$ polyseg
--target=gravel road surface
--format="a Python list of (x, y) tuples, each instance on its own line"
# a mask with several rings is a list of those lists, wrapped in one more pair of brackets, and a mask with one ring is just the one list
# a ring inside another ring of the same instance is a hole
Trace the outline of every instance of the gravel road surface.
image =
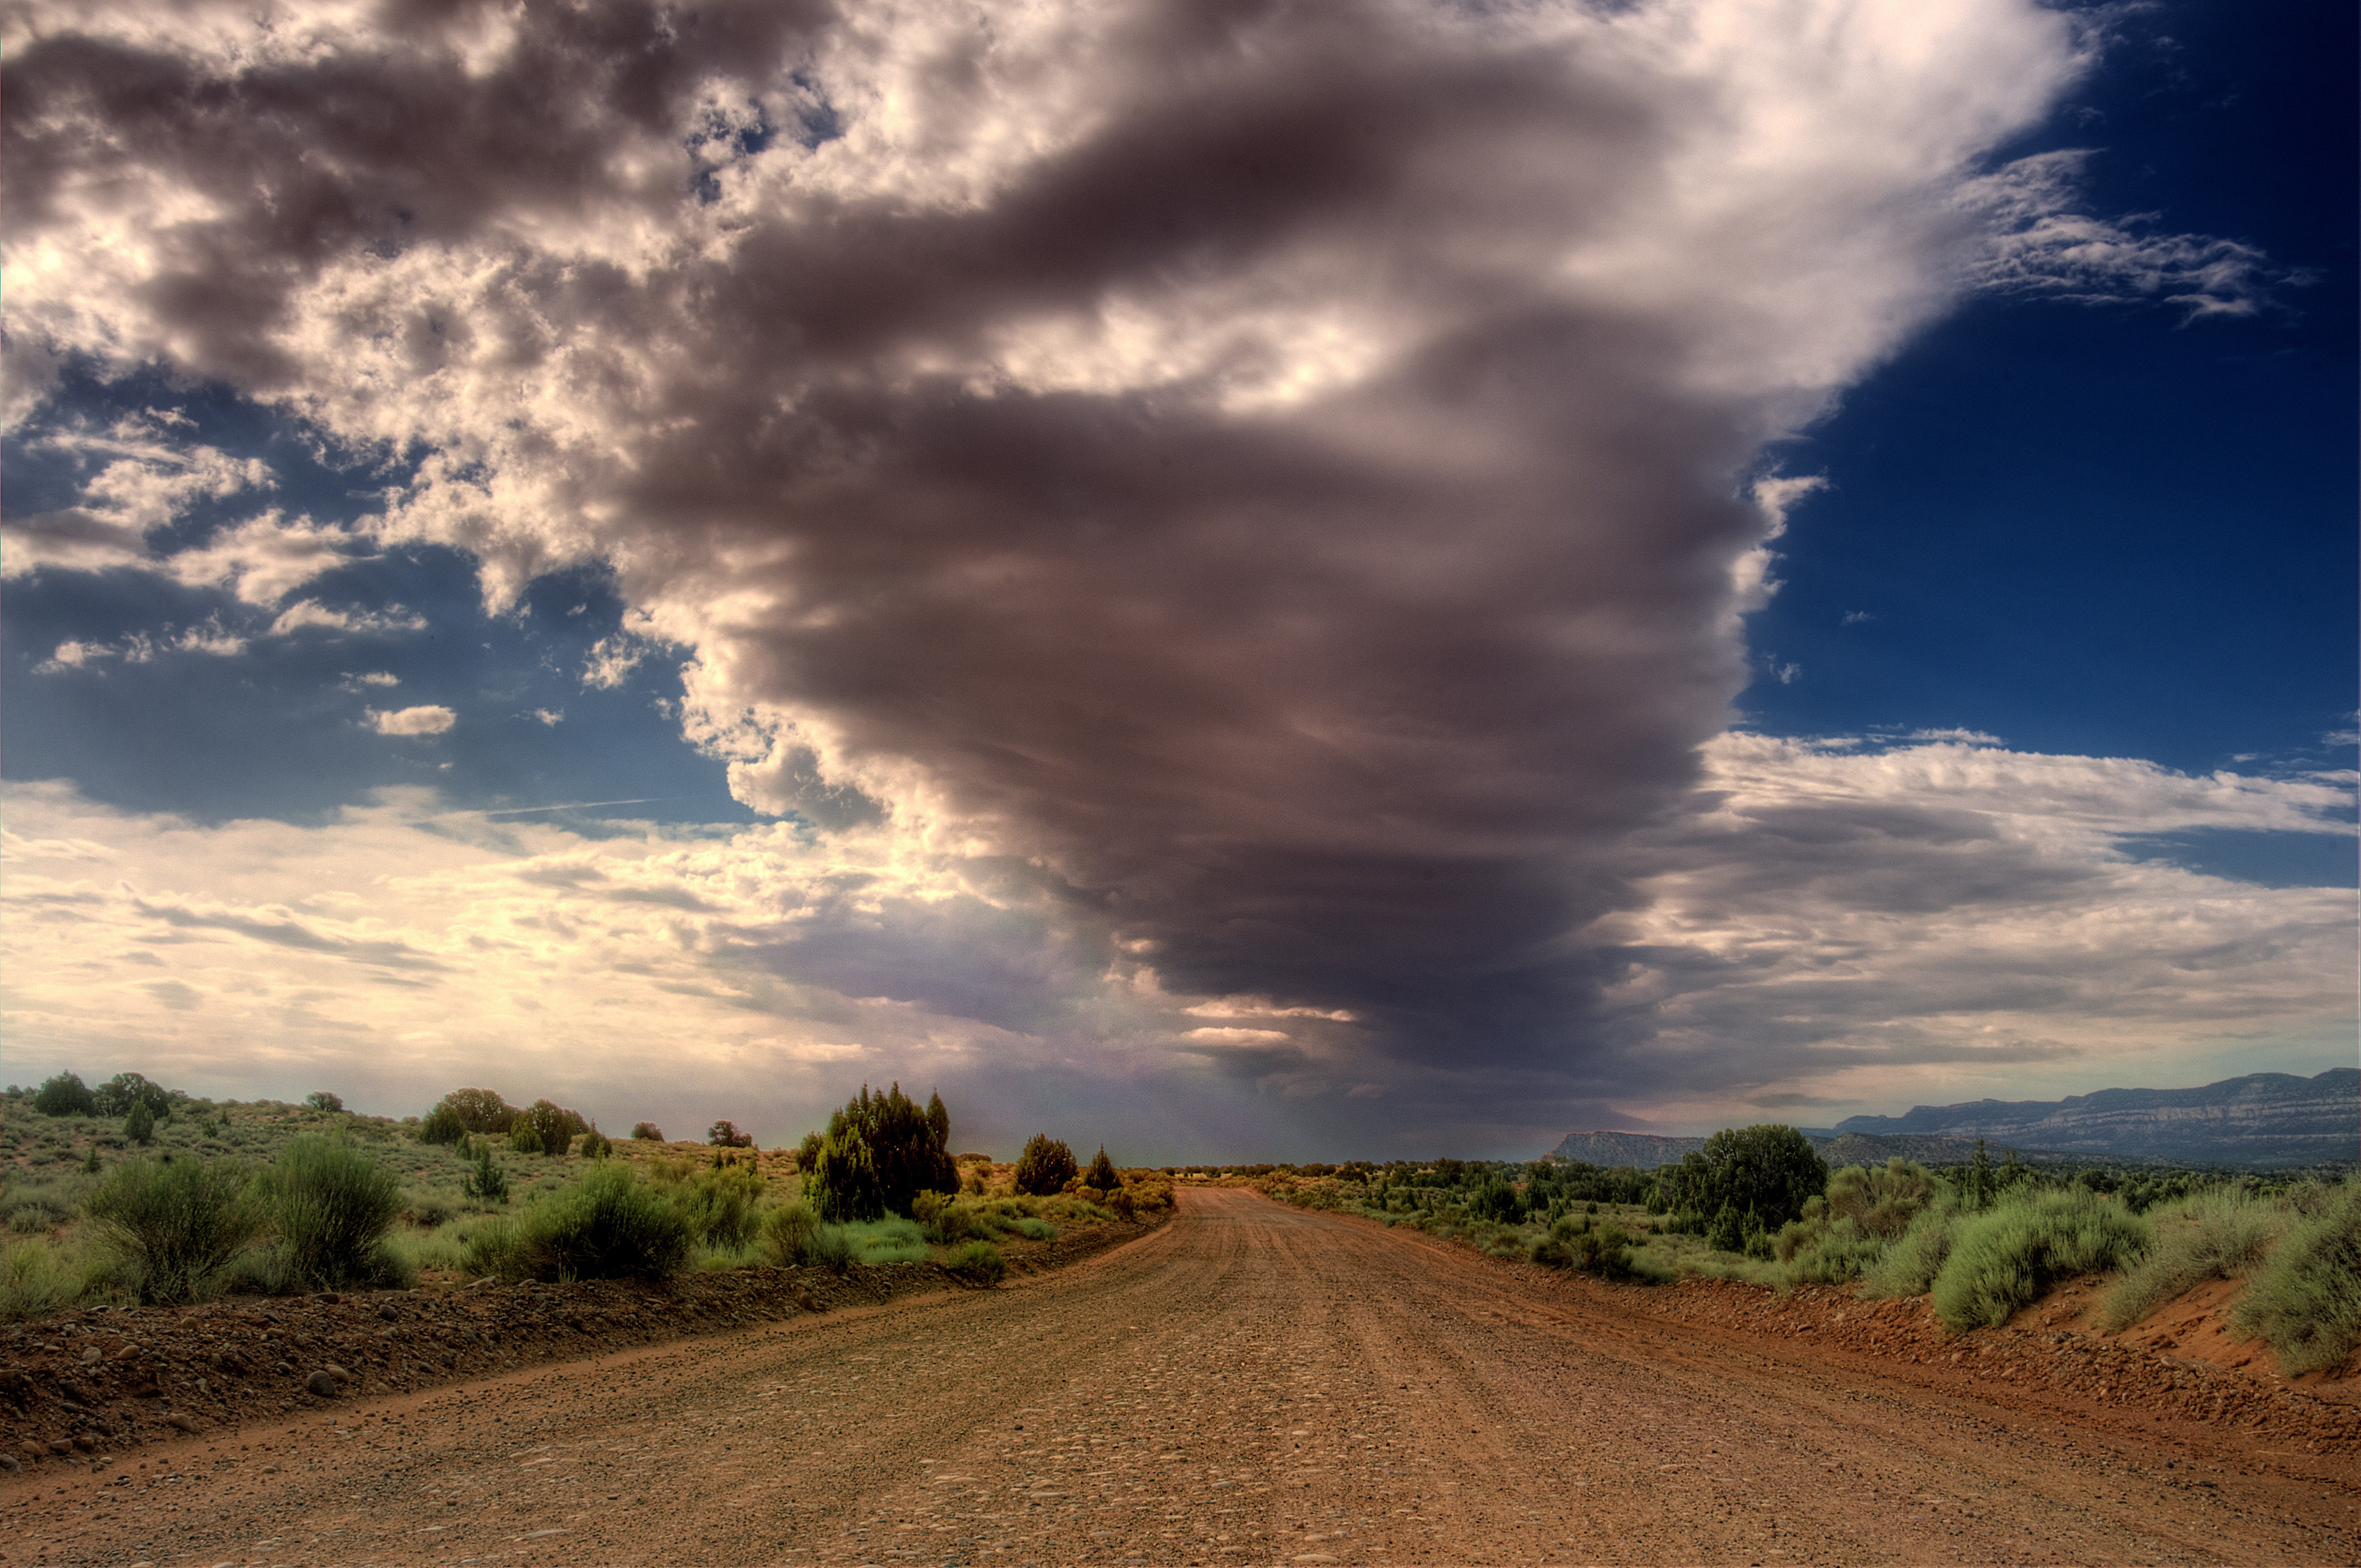
[(0, 1561), (10, 1564), (918, 1563), (2353, 1563), (2361, 1487), (2333, 1475), (2285, 1473), (1817, 1364), (1617, 1309), (1617, 1293), (1553, 1291), (1427, 1237), (1291, 1210), (1245, 1191), (1188, 1190), (1171, 1225), (1068, 1269), (994, 1290), (919, 1298), (568, 1364), (144, 1450), (93, 1475), (0, 1477)]

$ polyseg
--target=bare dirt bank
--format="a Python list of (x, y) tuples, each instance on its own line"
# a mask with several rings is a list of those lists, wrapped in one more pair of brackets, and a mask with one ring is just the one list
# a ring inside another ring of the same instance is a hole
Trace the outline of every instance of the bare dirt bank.
[[(685, 1276), (663, 1287), (627, 1281), (477, 1286), (270, 1299), (232, 1298), (198, 1307), (82, 1310), (13, 1328), (0, 1344), (0, 1453), (24, 1468), (103, 1464), (144, 1444), (328, 1409), (340, 1400), (419, 1392), (451, 1383), (913, 1295), (970, 1288), (936, 1263), (897, 1263), (877, 1266), (761, 1268)], [(1012, 1274), (1037, 1275), (1137, 1237), (1154, 1226), (1116, 1222), (1077, 1228), (1048, 1243), (1011, 1238), (1002, 1245)]]
[(0, 1480), (0, 1551), (9, 1563), (2352, 1563), (2361, 1494), (2342, 1454), (2272, 1453), (2268, 1441), (2233, 1426), (2191, 1438), (1986, 1397), (1999, 1385), (1930, 1386), (1757, 1332), (1660, 1316), (1635, 1293), (1526, 1275), (1430, 1240), (1284, 1208), (1243, 1191), (1189, 1191), (1175, 1223), (1128, 1245), (994, 1291), (932, 1294), (512, 1372), (432, 1392), (351, 1401), (238, 1433), (174, 1441), (109, 1466)]

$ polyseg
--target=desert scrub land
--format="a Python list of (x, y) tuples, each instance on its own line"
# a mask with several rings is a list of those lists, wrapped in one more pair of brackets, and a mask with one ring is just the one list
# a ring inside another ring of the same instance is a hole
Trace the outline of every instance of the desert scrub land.
[(1179, 1173), (1181, 1181), (1248, 1185), (1299, 1207), (1353, 1214), (1461, 1244), (1494, 1258), (1644, 1285), (1716, 1278), (1785, 1292), (1822, 1285), (1864, 1299), (1923, 1300), (1947, 1334), (2008, 1323), (2070, 1282), (2097, 1292), (2096, 1332), (2127, 1336), (2209, 1282), (2227, 1287), (2208, 1298), (2225, 1334), (2266, 1353), (2282, 1375), (2353, 1375), (2361, 1351), (2361, 1179), (2339, 1171), (2258, 1177), (2200, 1171), (2147, 1171), (2126, 1182), (2102, 1169), (2069, 1175), (2004, 1161), (1934, 1170), (1904, 1160), (1828, 1171), (1792, 1129), (1753, 1128), (1718, 1135), (1701, 1154), (1651, 1174), (1544, 1159), (1521, 1165), (1454, 1161), (1202, 1168)]
[[(76, 1309), (192, 1305), (221, 1298), (458, 1286), (482, 1280), (668, 1279), (688, 1271), (724, 1275), (755, 1266), (937, 1265), (986, 1286), (1007, 1271), (1007, 1250), (1040, 1247), (1072, 1232), (1159, 1218), (1171, 1204), (1170, 1182), (1156, 1171), (1079, 1170), (1069, 1154), (1050, 1183), (1018, 1162), (947, 1152), (948, 1113), (919, 1116), (932, 1183), (851, 1200), (829, 1188), (820, 1134), (798, 1148), (760, 1150), (730, 1122), (716, 1123), (703, 1144), (668, 1141), (649, 1123), (620, 1140), (546, 1099), (518, 1108), (488, 1089), (456, 1090), (422, 1116), (396, 1119), (351, 1113), (327, 1091), (300, 1103), (199, 1100), (125, 1072), (91, 1088), (71, 1075), (0, 1094), (0, 1321), (37, 1320)], [(837, 1169), (873, 1167), (859, 1135), (837, 1128)]]

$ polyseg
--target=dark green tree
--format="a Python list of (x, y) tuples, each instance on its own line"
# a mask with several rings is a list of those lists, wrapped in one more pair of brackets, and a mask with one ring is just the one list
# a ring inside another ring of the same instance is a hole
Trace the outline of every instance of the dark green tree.
[(119, 1072), (93, 1090), (93, 1113), (107, 1116), (127, 1116), (134, 1102), (144, 1102), (156, 1121), (170, 1119), (175, 1101), (182, 1097), (135, 1072)]
[(888, 1212), (909, 1214), (919, 1191), (957, 1191), (959, 1176), (948, 1146), (949, 1117), (930, 1114), (940, 1103), (923, 1109), (906, 1097), (896, 1083), (883, 1095), (867, 1088), (832, 1115), (806, 1186), (824, 1219), (829, 1223), (877, 1219)]
[(1102, 1145), (1083, 1179), (1085, 1185), (1100, 1192), (1111, 1192), (1121, 1187), (1122, 1179)]
[(506, 1202), (510, 1196), (510, 1183), (506, 1171), (494, 1157), (489, 1137), (474, 1143), (474, 1168), (463, 1178), (463, 1195), (482, 1202)]
[(466, 1131), (472, 1134), (507, 1133), (521, 1112), (509, 1104), (496, 1091), (479, 1088), (462, 1088), (445, 1095), (440, 1104), (450, 1109), (459, 1119)]
[(566, 1155), (572, 1138), (588, 1133), (588, 1123), (579, 1113), (557, 1106), (547, 1099), (539, 1099), (529, 1108), (519, 1114), (511, 1124), (512, 1136), (529, 1127), (541, 1152), (556, 1156)]
[(62, 1071), (45, 1080), (34, 1097), (34, 1109), (40, 1114), (53, 1116), (94, 1114), (97, 1109), (93, 1091), (72, 1071)]
[(1049, 1138), (1045, 1134), (1035, 1134), (1025, 1146), (1014, 1172), (1014, 1184), (1018, 1191), (1038, 1196), (1048, 1196), (1060, 1191), (1079, 1174), (1079, 1168), (1070, 1148), (1064, 1142)]
[(1995, 1193), (1994, 1174), (1984, 1138), (1980, 1136), (1976, 1141), (1974, 1155), (1969, 1174), (1967, 1197), (1971, 1208), (1980, 1210), (1990, 1207)]
[(468, 1130), (457, 1112), (446, 1102), (433, 1107), (423, 1120), (416, 1135), (419, 1143), (430, 1145), (457, 1145), (467, 1137)]
[(340, 1096), (331, 1091), (318, 1091), (306, 1094), (305, 1103), (313, 1109), (326, 1113), (340, 1113), (345, 1108)]
[(155, 1117), (145, 1100), (134, 1099), (129, 1111), (125, 1119), (123, 1132), (127, 1140), (144, 1146), (152, 1143), (154, 1138)]
[(1717, 1229), (1725, 1205), (1736, 1218), (1753, 1209), (1763, 1227), (1772, 1231), (1800, 1216), (1806, 1201), (1824, 1193), (1828, 1180), (1828, 1167), (1799, 1131), (1786, 1124), (1765, 1124), (1715, 1132), (1701, 1149), (1684, 1156), (1681, 1164), (1659, 1173), (1660, 1200), (1668, 1212), (1714, 1216)]

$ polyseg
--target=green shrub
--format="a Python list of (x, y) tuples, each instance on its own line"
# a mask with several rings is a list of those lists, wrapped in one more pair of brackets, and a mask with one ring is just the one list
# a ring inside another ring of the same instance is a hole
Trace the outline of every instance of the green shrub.
[(2234, 1326), (2269, 1343), (2287, 1375), (2337, 1365), (2361, 1345), (2361, 1181), (2347, 1180), (2317, 1212), (2300, 1214), (2252, 1278), (2233, 1317)]
[(611, 1157), (613, 1151), (612, 1140), (600, 1133), (594, 1121), (588, 1132), (583, 1135), (579, 1153), (585, 1159), (600, 1160)]
[(754, 1238), (757, 1226), (756, 1209), (764, 1192), (764, 1181), (758, 1169), (749, 1166), (734, 1165), (704, 1173), (685, 1186), (677, 1200), (697, 1240), (708, 1245), (735, 1253)]
[(1532, 1260), (1543, 1266), (1590, 1273), (1608, 1278), (1628, 1278), (1633, 1274), (1632, 1249), (1637, 1238), (1619, 1225), (1610, 1223), (1594, 1227), (1586, 1216), (1579, 1222), (1567, 1215), (1553, 1223), (1548, 1234), (1532, 1249)]
[(438, 1102), (438, 1109), (447, 1109), (458, 1119), (465, 1132), (478, 1135), (506, 1134), (522, 1113), (495, 1091), (478, 1088), (466, 1088), (452, 1091)]
[(1783, 1227), (1771, 1245), (1772, 1256), (1784, 1266), (1780, 1277), (1784, 1284), (1817, 1283), (1840, 1285), (1861, 1277), (1883, 1257), (1887, 1244), (1869, 1233), (1850, 1214), (1828, 1218), (1824, 1211), (1816, 1217), (1808, 1204), (1806, 1218)]
[(530, 1108), (519, 1113), (511, 1129), (513, 1141), (529, 1130), (533, 1149), (528, 1150), (521, 1140), (515, 1145), (521, 1152), (539, 1152), (555, 1157), (566, 1156), (573, 1137), (588, 1134), (590, 1124), (577, 1112), (558, 1106), (545, 1099), (537, 1099)]
[(123, 1135), (127, 1141), (144, 1146), (150, 1145), (154, 1142), (156, 1118), (146, 1099), (134, 1099), (123, 1124)]
[(660, 1128), (653, 1123), (642, 1120), (635, 1124), (631, 1134), (631, 1139), (641, 1141), (664, 1141), (664, 1135)]
[(1741, 1217), (1733, 1205), (1724, 1202), (1706, 1234), (1708, 1245), (1718, 1251), (1739, 1253), (1744, 1247), (1746, 1235)]
[(544, 1152), (539, 1130), (533, 1124), (521, 1118), (511, 1128), (508, 1135), (511, 1152), (521, 1155), (537, 1155)]
[(1013, 1182), (1016, 1191), (1036, 1196), (1047, 1196), (1060, 1192), (1079, 1174), (1079, 1168), (1070, 1148), (1063, 1141), (1051, 1139), (1043, 1134), (1035, 1134), (1027, 1142), (1014, 1170)]
[(954, 1250), (947, 1259), (946, 1267), (951, 1274), (970, 1282), (987, 1288), (1000, 1284), (1006, 1273), (1006, 1265), (1000, 1252), (988, 1242), (978, 1239), (968, 1241)]
[(296, 1137), (281, 1149), (262, 1179), (260, 1189), (271, 1210), (277, 1233), (289, 1250), (288, 1268), (295, 1288), (311, 1290), (390, 1282), (395, 1271), (381, 1246), (404, 1206), (398, 1179), (365, 1154), (339, 1139), (317, 1134)]
[(511, 1185), (507, 1171), (494, 1157), (489, 1137), (475, 1144), (474, 1167), (462, 1179), (463, 1196), (482, 1203), (507, 1203), (511, 1195)]
[(1895, 1156), (1881, 1170), (1850, 1166), (1835, 1171), (1828, 1179), (1826, 1201), (1831, 1217), (1850, 1219), (1864, 1234), (1888, 1243), (1901, 1239), (1917, 1215), (1930, 1206), (1936, 1196), (1935, 1178), (1921, 1166)]
[(2030, 1196), (2014, 1195), (1965, 1222), (1932, 1287), (1937, 1316), (1955, 1332), (2000, 1323), (2060, 1279), (2120, 1267), (2144, 1252), (2151, 1240), (2147, 1223), (2088, 1190), (2078, 1188)]
[(139, 1299), (147, 1303), (177, 1304), (207, 1299), (219, 1291), (227, 1266), (268, 1228), (269, 1216), (249, 1174), (242, 1166), (167, 1155), (154, 1160), (120, 1165), (84, 1205), (85, 1215), (132, 1267)]
[(467, 1136), (468, 1129), (457, 1111), (446, 1102), (434, 1106), (423, 1120), (416, 1135), (417, 1142), (432, 1146), (456, 1145)]
[(1883, 1255), (1864, 1266), (1864, 1294), (1875, 1297), (1915, 1297), (1928, 1293), (1953, 1248), (1959, 1220), (1950, 1210), (1938, 1206), (1923, 1211), (1912, 1223), (1900, 1240), (1887, 1245)]
[(762, 1228), (763, 1242), (773, 1259), (779, 1266), (797, 1266), (814, 1260), (809, 1255), (812, 1242), (822, 1223), (808, 1207), (799, 1202), (787, 1204), (773, 1212)]
[(95, 1112), (95, 1094), (73, 1071), (62, 1071), (44, 1081), (34, 1096), (33, 1104), (36, 1111), (44, 1116), (91, 1115)]
[(441, 1194), (429, 1192), (422, 1194), (414, 1193), (406, 1197), (404, 1213), (412, 1223), (429, 1229), (440, 1227), (456, 1216), (456, 1207)]
[(2154, 1229), (2154, 1243), (2106, 1297), (2102, 1322), (2109, 1332), (2120, 1332), (2143, 1319), (2160, 1305), (2211, 1277), (2234, 1277), (2246, 1272), (2267, 1254), (2285, 1225), (2284, 1217), (2269, 1203), (2233, 1188), (2222, 1188), (2153, 1208), (2147, 1217)]
[(966, 1241), (985, 1239), (988, 1226), (974, 1209), (959, 1202), (950, 1194), (926, 1192), (919, 1194), (914, 1204), (913, 1217), (926, 1229), (928, 1238), (938, 1245), (951, 1246)]
[(1102, 1193), (1115, 1191), (1121, 1187), (1122, 1181), (1102, 1144), (1082, 1179), (1084, 1185)]
[(694, 1241), (687, 1218), (671, 1199), (642, 1181), (628, 1165), (607, 1161), (593, 1167), (576, 1186), (533, 1206), (517, 1223), (516, 1252), (525, 1276), (549, 1281), (617, 1277), (665, 1278), (686, 1266)]

